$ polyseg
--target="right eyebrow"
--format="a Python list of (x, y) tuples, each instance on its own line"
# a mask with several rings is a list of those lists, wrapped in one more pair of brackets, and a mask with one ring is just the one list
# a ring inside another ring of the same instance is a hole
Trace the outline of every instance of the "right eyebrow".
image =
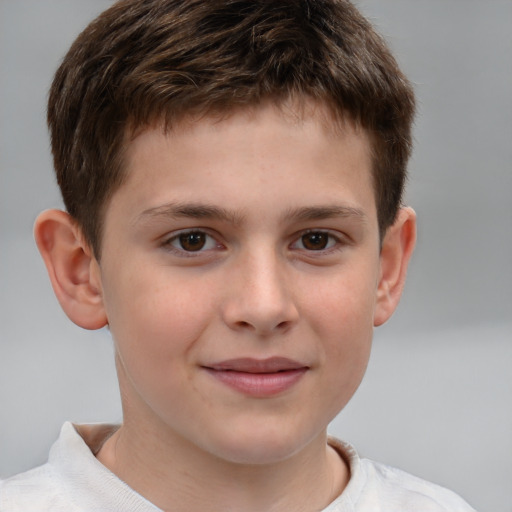
[(243, 220), (244, 216), (242, 212), (229, 210), (225, 208), (214, 205), (199, 203), (172, 203), (172, 202), (145, 210), (136, 218), (136, 223), (149, 219), (170, 218), (175, 219), (184, 218), (197, 219), (218, 220), (228, 222), (232, 224), (240, 224)]

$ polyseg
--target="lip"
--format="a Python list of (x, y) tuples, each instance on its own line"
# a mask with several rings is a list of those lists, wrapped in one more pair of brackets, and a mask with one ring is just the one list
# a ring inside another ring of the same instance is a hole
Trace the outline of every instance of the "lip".
[(231, 388), (246, 395), (261, 398), (275, 396), (288, 390), (300, 381), (309, 368), (308, 366), (288, 358), (280, 357), (273, 357), (265, 359), (242, 358), (226, 360), (203, 367), (212, 377)]

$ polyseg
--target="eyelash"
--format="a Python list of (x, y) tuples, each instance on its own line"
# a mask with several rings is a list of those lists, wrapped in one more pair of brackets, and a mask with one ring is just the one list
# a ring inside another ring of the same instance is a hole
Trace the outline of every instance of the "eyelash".
[(300, 249), (310, 254), (317, 254), (321, 255), (339, 250), (347, 243), (340, 235), (336, 235), (329, 230), (313, 229), (302, 232), (298, 238), (291, 244), (292, 248), (295, 244), (302, 243), (304, 246), (304, 240), (308, 235), (312, 235), (324, 237), (327, 237), (326, 243), (328, 247), (317, 249), (309, 249), (304, 247)]
[[(201, 255), (205, 252), (210, 250), (223, 248), (222, 244), (216, 241), (215, 237), (210, 234), (206, 231), (202, 229), (191, 229), (178, 232), (163, 241), (162, 246), (175, 254), (182, 257), (196, 257)], [(191, 236), (194, 235), (204, 236), (206, 240), (203, 245), (211, 245), (204, 250), (204, 246), (195, 251), (186, 249), (182, 247), (175, 247), (172, 243), (176, 241), (180, 242), (181, 237)]]
[[(203, 229), (191, 229), (178, 232), (163, 241), (162, 246), (171, 252), (181, 257), (198, 257), (212, 250), (224, 248), (223, 244), (217, 241), (215, 237)], [(311, 229), (299, 233), (294, 239), (289, 247), (302, 251), (312, 256), (329, 254), (340, 250), (349, 243), (345, 237), (327, 230), (317, 229)], [(300, 248), (294, 246), (301, 243), (304, 244), (304, 238), (310, 235), (314, 235), (327, 236), (327, 247), (316, 250), (304, 247)], [(185, 249), (180, 242), (181, 237), (191, 236), (192, 235), (205, 236), (205, 244), (195, 251)], [(177, 241), (182, 247), (177, 247), (172, 244)], [(205, 245), (210, 247), (204, 248)]]

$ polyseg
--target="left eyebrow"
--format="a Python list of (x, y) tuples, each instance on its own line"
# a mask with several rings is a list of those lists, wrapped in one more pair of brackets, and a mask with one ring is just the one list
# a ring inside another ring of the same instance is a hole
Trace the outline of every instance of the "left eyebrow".
[(332, 205), (322, 206), (303, 207), (289, 210), (285, 215), (285, 219), (292, 219), (300, 221), (308, 221), (323, 220), (333, 218), (345, 218), (354, 219), (361, 222), (366, 222), (367, 216), (361, 209), (348, 206)]

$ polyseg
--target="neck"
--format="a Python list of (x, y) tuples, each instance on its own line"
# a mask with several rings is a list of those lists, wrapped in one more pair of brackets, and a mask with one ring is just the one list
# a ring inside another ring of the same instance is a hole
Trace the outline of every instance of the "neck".
[(163, 510), (177, 510), (188, 512), (204, 509), (214, 512), (225, 512), (231, 510), (249, 512), (265, 510), (269, 512), (321, 510), (337, 497), (347, 484), (349, 476), (347, 466), (336, 452), (327, 445), (325, 431), (287, 459), (269, 464), (240, 464), (221, 459), (192, 444), (179, 436), (166, 432), (164, 437), (152, 428), (140, 428), (125, 421), (122, 427), (106, 441), (97, 456), (100, 461), (137, 492)]

